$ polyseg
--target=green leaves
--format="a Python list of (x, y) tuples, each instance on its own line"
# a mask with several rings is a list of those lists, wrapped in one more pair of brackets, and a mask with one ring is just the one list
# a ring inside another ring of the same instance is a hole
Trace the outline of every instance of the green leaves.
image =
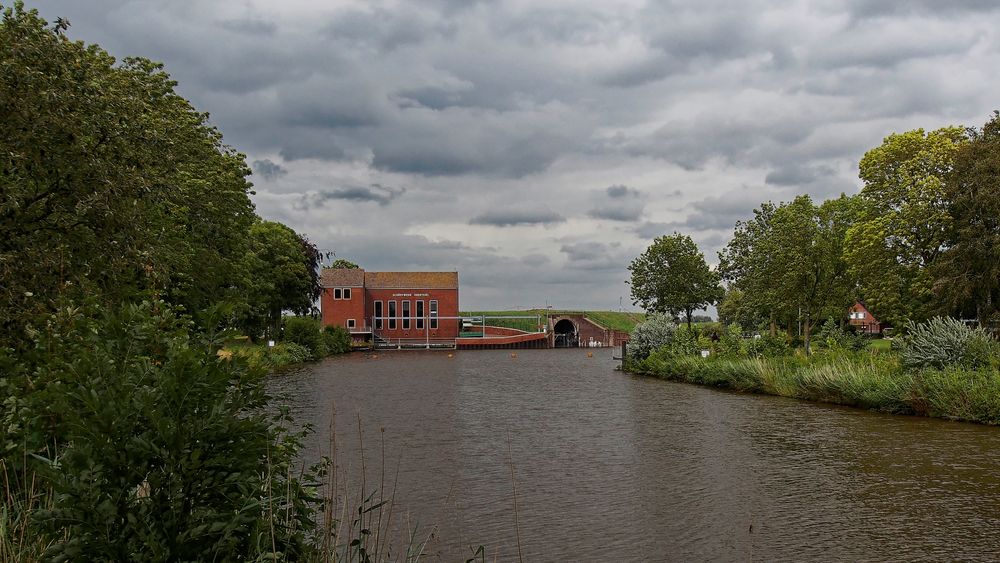
[(737, 225), (733, 240), (720, 254), (720, 268), (731, 285), (726, 305), (720, 309), (730, 317), (748, 320), (768, 319), (773, 322), (801, 323), (807, 344), (812, 327), (824, 315), (842, 316), (853, 299), (853, 287), (842, 258), (844, 235), (854, 217), (855, 201), (845, 196), (828, 201), (817, 207), (808, 196), (799, 196), (791, 202), (778, 205), (767, 203), (756, 210), (754, 219)]
[[(306, 548), (305, 530), (310, 529), (315, 500), (290, 473), (301, 442), (296, 436), (285, 436), (277, 420), (267, 416), (262, 374), (249, 370), (243, 362), (218, 359), (212, 342), (188, 335), (189, 325), (162, 302), (124, 306), (118, 313), (101, 315), (89, 310), (68, 318), (63, 326), (39, 333), (34, 354), (22, 358), (22, 364), (32, 365), (31, 384), (35, 391), (23, 399), (39, 416), (26, 420), (17, 440), (40, 454), (30, 467), (55, 489), (57, 503), (36, 515), (42, 527), (36, 532), (47, 533), (53, 542), (47, 556), (73, 558), (73, 553), (111, 560), (195, 560), (251, 553), (254, 529), (274, 530), (277, 549), (290, 556)], [(284, 521), (268, 512), (267, 505), (295, 507)], [(54, 441), (58, 450), (47, 450)]]
[(255, 218), (249, 196), (248, 169), (242, 156), (223, 144), (221, 134), (172, 89), (175, 85), (159, 64), (143, 59), (127, 59), (121, 64), (98, 47), (76, 43), (47, 28), (37, 14), (18, 5), (4, 10), (0, 33), (0, 115), (5, 116), (0, 139), (0, 276), (4, 281), (0, 294), (0, 339), (10, 342), (22, 334), (24, 318), (35, 312), (51, 311), (55, 295), (93, 295), (110, 306), (151, 290), (192, 311), (242, 295), (239, 284), (246, 277), (237, 270), (246, 249), (246, 233)]
[(657, 237), (648, 249), (627, 267), (631, 273), (631, 293), (635, 303), (640, 304), (648, 311), (665, 312), (675, 315), (684, 315), (690, 325), (693, 312), (717, 301), (722, 295), (719, 275), (708, 267), (702, 254), (690, 237), (676, 233), (674, 235)]
[(857, 222), (847, 233), (845, 256), (852, 274), (859, 280), (862, 294), (876, 316), (891, 323), (902, 324), (908, 319), (926, 319), (933, 307), (932, 280), (929, 271), (942, 252), (952, 222), (945, 190), (945, 180), (953, 167), (956, 153), (966, 141), (966, 133), (960, 127), (948, 127), (926, 133), (921, 129), (891, 135), (879, 146), (867, 152), (860, 162), (860, 176), (865, 184), (861, 191)]
[(992, 119), (985, 124), (981, 130), (969, 129), (971, 140), (957, 149), (952, 173), (946, 178), (945, 193), (952, 222), (942, 255), (932, 269), (935, 294), (942, 299), (938, 311), (948, 313), (960, 312), (964, 317), (975, 317), (985, 326), (1000, 322), (1000, 112), (994, 112)]
[(308, 314), (312, 312), (313, 303), (320, 293), (318, 274), (321, 257), (314, 245), (290, 228), (280, 223), (268, 221), (258, 221), (252, 225), (249, 232), (251, 253), (244, 258), (251, 282), (250, 294), (247, 298), (248, 308), (242, 324), (247, 332), (255, 337), (265, 334), (277, 334), (280, 329), (282, 310), (291, 310), (299, 314)]

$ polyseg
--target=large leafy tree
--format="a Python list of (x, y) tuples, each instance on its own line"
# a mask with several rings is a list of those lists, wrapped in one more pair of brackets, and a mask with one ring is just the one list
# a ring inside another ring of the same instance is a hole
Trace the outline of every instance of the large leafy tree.
[(719, 252), (719, 271), (723, 280), (727, 283), (730, 293), (736, 291), (726, 304), (726, 309), (731, 309), (734, 304), (732, 300), (738, 295), (740, 315), (744, 318), (755, 318), (766, 319), (770, 325), (771, 335), (775, 334), (777, 324), (790, 315), (789, 309), (770, 280), (781, 273), (772, 269), (774, 262), (770, 255), (775, 247), (767, 243), (772, 231), (772, 222), (778, 207), (769, 201), (755, 209), (753, 218), (736, 223), (733, 237), (724, 249)]
[(756, 311), (748, 307), (746, 303), (746, 296), (742, 291), (734, 287), (726, 288), (725, 293), (716, 306), (718, 314), (719, 321), (725, 325), (737, 324), (747, 329), (759, 328), (766, 319), (762, 318)]
[(1000, 112), (994, 112), (993, 117), (980, 130), (972, 129), (968, 131), (970, 142), (960, 145), (955, 154), (953, 170), (946, 180), (944, 190), (953, 227), (945, 243), (946, 249), (935, 266), (936, 292), (942, 299), (942, 312), (949, 314), (974, 315), (983, 326), (1000, 319)]
[(248, 269), (254, 282), (248, 301), (248, 311), (243, 326), (251, 335), (275, 334), (279, 327), (283, 310), (289, 310), (299, 314), (311, 314), (315, 299), (319, 297), (321, 291), (318, 275), (321, 262), (321, 254), (313, 244), (290, 228), (280, 223), (268, 221), (259, 221), (250, 228), (251, 253), (248, 257)]
[(756, 211), (753, 219), (737, 224), (733, 239), (720, 254), (720, 269), (729, 284), (729, 300), (723, 308), (729, 316), (770, 319), (773, 334), (778, 322), (799, 325), (808, 351), (812, 332), (817, 321), (830, 315), (842, 316), (854, 294), (854, 287), (842, 257), (844, 238), (854, 212), (855, 202), (845, 195), (816, 207), (808, 196), (799, 196), (794, 201), (776, 206), (767, 202)]
[(863, 181), (857, 220), (847, 234), (845, 257), (851, 271), (858, 279), (862, 295), (876, 316), (899, 325), (909, 319), (925, 319), (933, 310), (933, 277), (929, 270), (941, 254), (952, 222), (945, 190), (945, 179), (952, 169), (957, 151), (966, 140), (966, 132), (956, 126), (928, 132), (921, 129), (888, 136), (880, 146), (868, 151), (860, 162), (860, 176)]
[(54, 310), (55, 300), (88, 296), (110, 306), (142, 292), (155, 292), (192, 312), (239, 296), (246, 274), (238, 270), (247, 249), (245, 236), (254, 218), (244, 157), (223, 144), (221, 134), (173, 90), (175, 85), (159, 65), (143, 59), (127, 59), (120, 63), (99, 47), (71, 41), (38, 17), (18, 4), (5, 10), (0, 28), (0, 232), (0, 339), (9, 343), (23, 337), (23, 322), (33, 314)]
[(842, 260), (843, 241), (851, 211), (851, 200), (845, 196), (816, 207), (808, 196), (800, 196), (777, 210), (773, 222), (773, 231), (766, 243), (770, 248), (772, 276), (770, 280), (777, 294), (788, 307), (794, 307), (804, 341), (806, 352), (810, 352), (810, 336), (817, 322), (831, 315), (842, 316), (850, 304), (853, 286), (846, 274), (846, 266)]
[(634, 303), (642, 305), (647, 311), (664, 312), (674, 315), (684, 315), (690, 328), (694, 311), (715, 303), (722, 297), (719, 275), (708, 266), (703, 255), (689, 236), (676, 233), (670, 236), (662, 236), (655, 239), (652, 245), (629, 265), (631, 276), (631, 291)]

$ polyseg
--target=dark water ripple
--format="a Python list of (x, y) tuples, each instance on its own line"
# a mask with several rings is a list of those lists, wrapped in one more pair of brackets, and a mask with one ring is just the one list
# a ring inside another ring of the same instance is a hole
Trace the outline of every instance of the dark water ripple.
[(501, 562), (517, 558), (507, 436), (515, 468), (522, 551), (527, 561), (885, 561), (1000, 560), (1000, 429), (919, 418), (887, 416), (772, 397), (748, 396), (615, 373), (610, 349), (588, 358), (586, 350), (505, 351), (442, 353), (382, 353), (375, 360), (358, 354), (332, 359), (271, 381), (274, 389), (288, 393), (296, 417), (320, 430), (310, 441), (309, 457), (327, 454), (331, 419), (338, 437), (338, 459), (345, 474), (359, 475), (358, 417), (364, 434), (369, 481), (379, 479), (379, 441), (384, 438), (387, 474), (399, 470), (397, 502), (424, 531), (437, 527), (427, 549), (431, 560), (465, 560), (470, 546), (482, 544)]

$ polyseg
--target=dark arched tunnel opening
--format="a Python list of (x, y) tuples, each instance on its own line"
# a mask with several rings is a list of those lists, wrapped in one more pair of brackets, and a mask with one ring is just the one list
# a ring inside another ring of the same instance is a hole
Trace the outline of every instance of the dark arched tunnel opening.
[(570, 319), (561, 319), (553, 326), (554, 338), (554, 347), (558, 348), (573, 347), (578, 347), (579, 343), (578, 331), (576, 326)]

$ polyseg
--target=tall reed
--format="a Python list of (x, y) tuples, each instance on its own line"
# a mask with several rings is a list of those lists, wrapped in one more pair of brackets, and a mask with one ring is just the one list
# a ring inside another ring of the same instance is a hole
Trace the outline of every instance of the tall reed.
[(645, 359), (628, 363), (630, 371), (669, 380), (719, 387), (745, 392), (761, 393), (858, 407), (887, 413), (920, 415), (990, 424), (1000, 424), (1000, 372), (996, 367), (985, 366), (974, 369), (954, 366), (942, 369), (904, 367), (896, 354), (861, 351), (830, 351), (809, 357), (792, 355), (773, 357), (704, 358), (656, 351)]

